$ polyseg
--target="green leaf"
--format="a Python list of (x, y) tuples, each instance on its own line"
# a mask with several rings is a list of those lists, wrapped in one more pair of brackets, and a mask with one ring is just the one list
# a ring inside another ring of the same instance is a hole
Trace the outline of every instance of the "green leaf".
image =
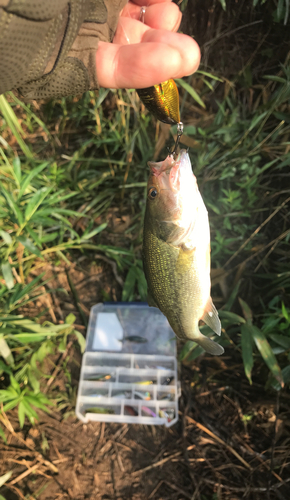
[(65, 322), (66, 324), (70, 325), (74, 324), (75, 320), (76, 320), (76, 316), (72, 313), (70, 313), (67, 317), (66, 315)]
[(12, 239), (9, 233), (3, 230), (0, 230), (0, 235), (3, 239), (6, 244), (10, 245), (12, 243)]
[(28, 378), (29, 382), (35, 393), (38, 393), (40, 389), (40, 382), (39, 380), (36, 376), (35, 372), (31, 369), (29, 369), (28, 372)]
[(137, 276), (137, 284), (138, 292), (142, 301), (146, 302), (147, 300), (147, 282), (143, 270), (137, 267), (136, 266)]
[(220, 310), (219, 313), (220, 318), (222, 318), (226, 319), (230, 321), (230, 324), (243, 324), (245, 323), (245, 319), (242, 317), (236, 314), (229, 311)]
[(73, 332), (76, 337), (80, 347), (81, 352), (82, 354), (85, 350), (86, 344), (86, 340), (82, 333), (76, 330), (73, 331)]
[[(31, 406), (31, 404), (28, 397), (26, 397), (22, 400), (25, 410), (26, 414), (28, 417), (31, 423), (34, 424), (36, 419), (37, 420), (38, 420), (38, 416), (36, 412)], [(33, 404), (35, 404), (34, 402)]]
[[(7, 441), (5, 433), (1, 427), (0, 428), (0, 436), (3, 440), (5, 443), (6, 445), (7, 443)], [(0, 500), (1, 500), (1, 496), (0, 495)]]
[(226, 11), (226, 0), (219, 0), (221, 4), (224, 11)]
[(18, 417), (20, 426), (22, 429), (25, 421), (25, 413), (26, 415), (25, 407), (22, 400), (19, 404), (18, 407)]
[[(23, 217), (22, 213), (15, 202), (12, 196), (8, 192), (3, 185), (0, 184), (0, 193), (2, 190), (2, 194), (5, 198), (9, 206), (13, 212), (20, 227), (23, 222)], [(0, 100), (1, 98), (3, 96), (0, 96)]]
[(261, 355), (268, 367), (274, 376), (283, 388), (284, 384), (283, 379), (280, 367), (277, 362), (276, 358), (273, 352), (271, 347), (262, 331), (254, 325), (248, 325), (252, 336)]
[(133, 265), (129, 270), (126, 277), (123, 289), (122, 296), (122, 301), (125, 302), (129, 302), (133, 300), (135, 285), (137, 278), (136, 266)]
[(2, 263), (1, 266), (2, 273), (8, 289), (12, 289), (14, 286), (14, 280), (12, 272), (11, 266), (7, 261), (6, 263)]
[(17, 141), (24, 154), (28, 158), (32, 158), (33, 154), (28, 147), (22, 137), (24, 133), (19, 121), (13, 109), (6, 99), (4, 95), (0, 95), (0, 109), (10, 131)]
[(90, 239), (94, 236), (98, 234), (102, 231), (107, 227), (107, 223), (103, 223), (93, 230), (88, 233), (87, 235), (85, 232), (81, 238), (81, 241), (85, 240), (89, 240)]
[[(290, 383), (290, 364), (282, 369), (282, 374), (283, 380), (285, 385)], [(281, 384), (276, 380), (272, 378), (272, 380), (270, 380), (270, 382), (273, 388), (278, 391), (281, 390)]]
[(225, 309), (226, 311), (230, 311), (236, 299), (239, 289), (241, 282), (241, 280), (239, 280), (232, 291), (228, 299), (226, 304), (225, 305)]
[(267, 115), (268, 111), (264, 111), (266, 112), (257, 115), (257, 116), (255, 115), (249, 128), (248, 131), (251, 131), (263, 118)]
[(40, 251), (28, 237), (22, 236), (18, 236), (16, 239), (30, 252), (36, 255), (42, 259), (44, 259)]
[(13, 161), (13, 175), (17, 183), (18, 187), (19, 188), (20, 188), (21, 180), (21, 165), (20, 160), (18, 156), (16, 156)]
[(10, 349), (5, 339), (0, 334), (0, 354), (5, 360), (8, 365), (13, 365), (14, 363), (14, 359)]
[(28, 221), (33, 215), (44, 200), (47, 197), (51, 190), (51, 188), (43, 187), (34, 193), (34, 194), (30, 199), (26, 207), (25, 212), (25, 220)]
[[(14, 472), (10, 471), (0, 477), (0, 487), (1, 487), (9, 480), (12, 475), (12, 473)], [(2, 97), (1, 95), (0, 97)]]
[(18, 195), (18, 200), (20, 199), (29, 185), (32, 179), (40, 173), (48, 164), (48, 162), (46, 162), (34, 168), (23, 180), (21, 186), (21, 188)]
[(191, 96), (200, 106), (204, 108), (206, 107), (205, 105), (198, 94), (197, 93), (188, 83), (181, 79), (175, 79), (175, 81), (179, 83), (179, 85), (183, 87)]
[(190, 352), (185, 361), (189, 364), (203, 354), (204, 354), (205, 351), (204, 350), (201, 346), (196, 345), (196, 347)]
[(56, 333), (50, 331), (45, 334), (38, 333), (26, 333), (14, 334), (10, 337), (12, 338), (16, 340), (17, 340), (23, 344), (27, 344), (35, 342), (41, 342), (49, 337), (57, 336), (56, 335)]
[(182, 348), (179, 356), (179, 360), (182, 361), (186, 358), (191, 351), (197, 346), (196, 342), (192, 341), (187, 341)]
[(239, 299), (240, 305), (241, 307), (245, 318), (248, 323), (251, 324), (252, 322), (253, 317), (252, 312), (250, 308), (245, 301), (243, 301), (240, 297)]
[(16, 380), (13, 376), (12, 374), (10, 377), (10, 380), (12, 388), (16, 391), (16, 393), (20, 395), (21, 391), (21, 390), (20, 386)]
[(201, 74), (210, 78), (218, 81), (223, 82), (223, 78), (222, 80), (219, 76), (218, 78), (217, 76), (210, 73), (206, 72), (202, 70), (199, 70), (195, 73), (200, 74)]
[(279, 345), (285, 348), (286, 349), (290, 349), (290, 337), (284, 335), (278, 334), (269, 334), (269, 337), (273, 340)]
[(285, 305), (282, 301), (282, 313), (284, 317), (286, 320), (286, 321), (290, 322), (290, 317), (289, 312), (285, 306)]
[(251, 374), (254, 362), (253, 357), (253, 340), (251, 332), (249, 328), (248, 324), (243, 324), (241, 327), (241, 337), (242, 355), (245, 373), (250, 383), (251, 385), (252, 383)]

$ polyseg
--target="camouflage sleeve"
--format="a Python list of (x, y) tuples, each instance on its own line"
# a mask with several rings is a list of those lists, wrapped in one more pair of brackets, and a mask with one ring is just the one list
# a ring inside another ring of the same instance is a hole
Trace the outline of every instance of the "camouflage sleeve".
[(8, 90), (17, 89), (25, 99), (35, 99), (57, 97), (80, 94), (87, 90), (98, 89), (95, 58), (99, 40), (111, 42), (115, 32), (120, 12), (128, 0), (0, 0), (0, 95)]

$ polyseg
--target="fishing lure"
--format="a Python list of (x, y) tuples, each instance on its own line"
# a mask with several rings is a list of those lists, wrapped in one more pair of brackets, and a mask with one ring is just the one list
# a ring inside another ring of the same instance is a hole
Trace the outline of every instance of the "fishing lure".
[(137, 89), (138, 94), (143, 103), (152, 114), (161, 122), (172, 125), (180, 123), (179, 104), (179, 95), (177, 86), (173, 79), (171, 79), (162, 83), (143, 89)]
[[(154, 116), (161, 122), (172, 125), (177, 124), (177, 139), (173, 150), (170, 154), (175, 155), (183, 130), (183, 124), (180, 120), (179, 103), (179, 91), (173, 78), (159, 84), (146, 88), (136, 90), (138, 95), (143, 103), (149, 111)], [(146, 7), (141, 7), (139, 20), (144, 23)]]
[(104, 414), (115, 414), (115, 411), (113, 409), (100, 407), (94, 407), (90, 408), (87, 408), (85, 412), (87, 415), (87, 413)]
[(135, 397), (136, 397), (143, 400), (150, 400), (151, 398), (150, 393), (148, 392), (143, 393), (135, 391)]
[(170, 385), (173, 380), (174, 380), (174, 376), (169, 376), (171, 377), (167, 377), (161, 384), (162, 385)]
[(127, 342), (125, 341), (136, 343), (146, 343), (148, 340), (146, 338), (139, 336), (132, 335), (130, 336), (125, 337), (122, 339), (118, 341), (123, 342)]
[(140, 385), (150, 385), (154, 383), (155, 383), (157, 382), (152, 380), (149, 380), (145, 381), (135, 382), (136, 386), (137, 384)]
[(150, 416), (154, 418), (158, 417), (157, 416), (150, 408), (143, 406), (142, 405), (141, 410), (145, 413), (146, 413)]
[(87, 378), (86, 380), (91, 381), (103, 381), (111, 379), (112, 374), (100, 374), (102, 375), (98, 375)]
[(132, 416), (138, 416), (138, 411), (134, 408), (130, 406), (125, 405), (124, 407), (124, 411), (128, 414)]

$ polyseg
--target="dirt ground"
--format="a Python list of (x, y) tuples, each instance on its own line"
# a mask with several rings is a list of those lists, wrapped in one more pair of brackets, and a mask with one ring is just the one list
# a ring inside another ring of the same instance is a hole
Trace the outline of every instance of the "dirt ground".
[[(6, 427), (7, 445), (1, 445), (1, 474), (13, 470), (12, 480), (0, 490), (6, 500), (26, 499), (53, 500), (71, 499), (80, 500), (130, 500), (198, 500), (275, 499), (288, 500), (290, 496), (290, 395), (283, 391), (274, 397), (255, 381), (251, 387), (246, 380), (240, 358), (236, 356), (233, 348), (227, 348), (225, 355), (220, 358), (205, 356), (191, 366), (181, 365), (179, 374), (182, 390), (179, 406), (179, 422), (171, 428), (138, 425), (94, 423), (84, 424), (74, 416), (74, 406), (79, 377), (81, 355), (77, 346), (71, 341), (65, 354), (57, 357), (49, 372), (54, 375), (48, 382), (50, 394), (54, 396), (59, 411), (53, 411), (49, 414), (41, 413), (39, 423), (33, 428), (28, 424), (19, 430), (17, 412), (11, 413), (5, 422)], [(70, 268), (69, 273), (78, 292), (79, 304), (86, 315), (92, 305), (100, 301), (104, 292), (110, 297), (119, 291), (111, 263), (98, 261), (88, 269), (80, 262)], [(64, 268), (47, 268), (47, 275), (53, 278), (48, 285), (53, 288), (62, 287), (52, 305), (58, 320), (72, 311), (76, 316), (80, 331), (85, 332), (81, 316), (74, 303)], [(37, 302), (36, 308), (47, 305)]]

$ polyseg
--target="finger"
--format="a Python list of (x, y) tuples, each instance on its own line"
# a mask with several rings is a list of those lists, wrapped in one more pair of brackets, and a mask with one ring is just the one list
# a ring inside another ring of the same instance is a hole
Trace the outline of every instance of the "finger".
[(146, 31), (152, 29), (146, 25), (133, 19), (125, 17), (120, 17), (118, 23), (117, 27), (113, 41), (114, 44), (126, 45), (131, 44), (136, 44), (141, 42), (144, 35)]
[(169, 3), (173, 0), (136, 0), (132, 1), (129, 1), (128, 4), (135, 4), (139, 6), (139, 7), (152, 5), (160, 3)]
[[(170, 78), (179, 78), (193, 73), (198, 68), (200, 59), (200, 51), (196, 42), (189, 36), (166, 32), (167, 34), (168, 42), (164, 42), (165, 34), (157, 31), (149, 36), (147, 31), (143, 37), (156, 39), (145, 43), (130, 45), (121, 45), (99, 42), (99, 46), (96, 54), (96, 63), (98, 79), (100, 86), (108, 88), (144, 88), (157, 84)], [(164, 40), (161, 42), (158, 37)]]
[[(170, 31), (177, 31), (180, 25), (182, 17), (182, 14), (176, 4), (169, 2), (162, 2), (146, 7), (144, 19), (144, 23), (154, 29), (166, 29)], [(133, 3), (129, 2), (124, 8), (121, 15), (121, 19), (125, 17), (137, 20), (140, 20), (140, 6)]]

